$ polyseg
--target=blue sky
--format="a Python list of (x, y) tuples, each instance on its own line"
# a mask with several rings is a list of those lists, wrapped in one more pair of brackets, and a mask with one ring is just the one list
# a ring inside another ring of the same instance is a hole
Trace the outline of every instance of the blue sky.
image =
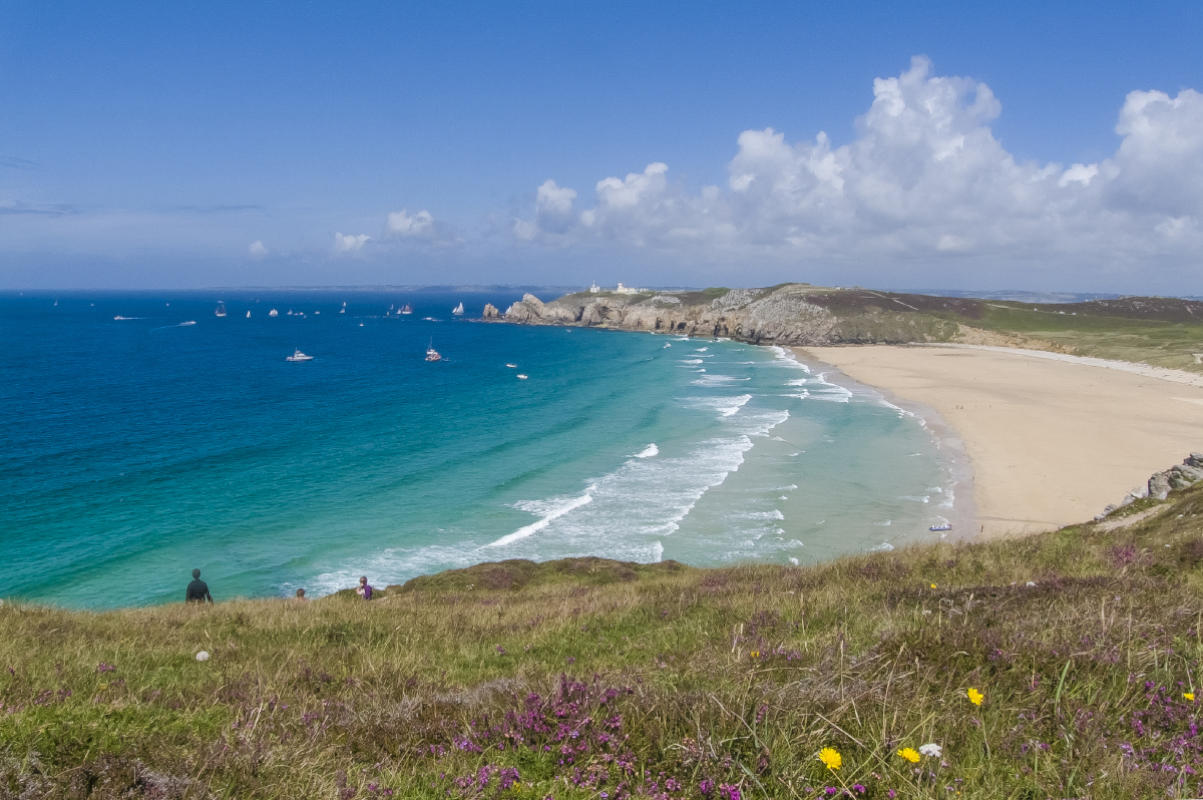
[(912, 11), (896, 4), (580, 3), (20, 3), (0, 3), (0, 287), (184, 287), (209, 285), (500, 282), (750, 285), (792, 280), (891, 287), (1022, 288), (1203, 293), (1203, 47), (1203, 3), (1019, 4), (980, 10), (963, 3), (927, 3)]

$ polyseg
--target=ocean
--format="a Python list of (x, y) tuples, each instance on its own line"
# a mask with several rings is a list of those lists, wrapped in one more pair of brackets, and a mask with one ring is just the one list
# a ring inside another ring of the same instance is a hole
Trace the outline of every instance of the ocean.
[[(487, 301), (503, 309), (520, 294), (503, 290), (486, 293), (244, 290), (224, 292), (3, 294), (0, 307), (0, 597), (90, 610), (181, 601), (192, 568), (199, 567), (216, 598), (286, 596), (303, 586), (313, 596), (352, 586), (361, 574), (377, 587), (480, 561), (593, 555), (646, 562), (669, 558), (696, 566), (754, 561), (803, 564), (937, 537), (927, 529), (952, 517), (957, 483), (953, 468), (924, 419), (778, 348), (642, 333), (473, 322)], [(440, 362), (424, 361), (429, 345), (443, 354)], [(314, 359), (288, 363), (296, 348)], [(468, 313), (457, 319), (450, 310), (462, 300)]]

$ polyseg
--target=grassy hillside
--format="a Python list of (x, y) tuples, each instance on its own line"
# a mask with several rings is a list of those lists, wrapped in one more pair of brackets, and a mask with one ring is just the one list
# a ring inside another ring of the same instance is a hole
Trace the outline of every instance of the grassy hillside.
[[(588, 558), (542, 565), (510, 562), (418, 579), (369, 603), (350, 598), (230, 602), (211, 607), (177, 606), (94, 614), (7, 605), (0, 607), (0, 797), (445, 798), (907, 798), (1186, 797), (1203, 795), (1203, 739), (1198, 734), (1203, 628), (1203, 488), (1125, 508), (1127, 524), (1089, 524), (1020, 540), (928, 547), (799, 569), (766, 565), (701, 571), (671, 563), (642, 567)], [(932, 743), (940, 755), (918, 752)]]

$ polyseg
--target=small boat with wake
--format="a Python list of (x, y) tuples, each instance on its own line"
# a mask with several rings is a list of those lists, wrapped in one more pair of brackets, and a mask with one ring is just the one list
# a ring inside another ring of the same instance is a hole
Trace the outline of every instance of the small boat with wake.
[(227, 311), (223, 301), (219, 301), (216, 308), (214, 313), (216, 317), (223, 318), (227, 316)]
[(289, 362), (300, 362), (312, 360), (315, 358), (304, 353), (298, 349), (294, 349), (294, 354), (287, 356), (285, 360)]
[(428, 345), (425, 357), (425, 361), (430, 362), (435, 362), (443, 360), (441, 354), (435, 349), (433, 348), (432, 339)]

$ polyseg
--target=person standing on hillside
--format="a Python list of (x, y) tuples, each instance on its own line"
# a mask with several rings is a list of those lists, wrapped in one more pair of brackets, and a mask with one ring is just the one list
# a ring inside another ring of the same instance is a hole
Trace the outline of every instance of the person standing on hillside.
[(199, 569), (193, 569), (192, 574), (193, 580), (187, 585), (185, 603), (202, 603), (207, 602), (212, 604), (213, 600), (206, 583), (199, 578), (201, 573)]
[(359, 585), (356, 589), (356, 594), (366, 600), (372, 600), (373, 588), (368, 584), (366, 576), (362, 576), (359, 580)]

